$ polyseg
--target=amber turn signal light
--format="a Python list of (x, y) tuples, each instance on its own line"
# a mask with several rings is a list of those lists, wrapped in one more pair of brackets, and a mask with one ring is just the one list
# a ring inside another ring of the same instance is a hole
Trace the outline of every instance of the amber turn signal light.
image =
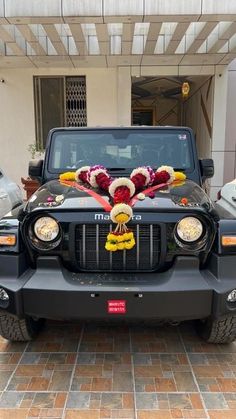
[(222, 236), (221, 239), (222, 245), (225, 246), (236, 246), (236, 236)]
[(14, 246), (16, 243), (16, 236), (12, 234), (7, 234), (9, 235), (0, 235), (0, 245), (7, 246)]

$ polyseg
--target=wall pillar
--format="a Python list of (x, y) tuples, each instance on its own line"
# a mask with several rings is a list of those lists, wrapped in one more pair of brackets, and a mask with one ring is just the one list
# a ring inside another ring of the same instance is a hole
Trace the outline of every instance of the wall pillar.
[(214, 200), (218, 191), (224, 183), (224, 171), (227, 164), (227, 155), (225, 150), (226, 136), (226, 121), (227, 99), (228, 74), (228, 70), (226, 66), (220, 66), (216, 68), (216, 72), (214, 80), (214, 92), (213, 115), (213, 121), (212, 144), (212, 157), (214, 161), (215, 165), (215, 174), (211, 181), (211, 196)]
[(122, 125), (123, 126), (131, 126), (131, 76), (129, 67), (117, 67), (117, 76), (118, 80), (117, 87), (118, 91), (117, 92), (117, 122), (118, 126)]
[(225, 157), (224, 179), (224, 183), (228, 182), (236, 178), (236, 120), (235, 116), (236, 100), (236, 60), (233, 60), (229, 67), (228, 76), (228, 88), (227, 101), (226, 124), (226, 130), (225, 153)]

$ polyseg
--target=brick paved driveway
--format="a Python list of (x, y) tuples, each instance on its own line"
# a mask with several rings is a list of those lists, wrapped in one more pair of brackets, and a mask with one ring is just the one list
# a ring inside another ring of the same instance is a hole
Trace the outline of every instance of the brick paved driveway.
[(45, 418), (87, 419), (108, 418), (164, 419), (171, 418), (210, 418), (215, 419), (236, 418), (236, 344), (223, 346), (206, 344), (197, 337), (190, 322), (179, 327), (153, 327), (132, 325), (94, 324), (48, 323), (36, 340), (27, 344), (13, 343), (0, 339), (0, 419)]

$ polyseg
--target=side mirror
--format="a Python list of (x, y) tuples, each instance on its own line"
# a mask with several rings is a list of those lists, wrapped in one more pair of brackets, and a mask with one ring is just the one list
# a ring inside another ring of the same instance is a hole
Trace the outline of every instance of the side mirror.
[(203, 181), (208, 178), (212, 178), (214, 175), (214, 163), (212, 159), (200, 159), (199, 161), (201, 174)]
[(38, 180), (41, 184), (42, 174), (43, 164), (43, 160), (31, 160), (29, 163), (28, 173), (31, 178), (34, 179)]

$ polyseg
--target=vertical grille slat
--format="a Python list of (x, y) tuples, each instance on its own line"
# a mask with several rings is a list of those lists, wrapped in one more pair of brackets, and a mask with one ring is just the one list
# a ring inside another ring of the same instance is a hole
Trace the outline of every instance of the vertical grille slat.
[(153, 262), (153, 225), (150, 225), (150, 266), (152, 270)]
[(139, 238), (139, 226), (137, 223), (136, 228), (136, 263), (137, 269), (139, 269), (140, 253), (139, 245), (140, 247)]
[[(111, 252), (109, 252), (109, 266), (111, 271), (112, 269), (112, 262), (113, 258), (112, 257), (113, 253)], [(109, 230), (110, 234), (112, 231), (112, 226), (110, 223)]]
[(83, 224), (82, 229), (83, 229), (82, 240), (82, 264), (83, 268), (85, 268), (86, 262), (86, 226), (87, 225)]
[(99, 268), (99, 226), (97, 223), (96, 228), (96, 260), (97, 268)]
[(107, 234), (112, 231), (112, 224), (78, 224), (75, 228), (75, 257), (78, 268), (87, 271), (99, 271), (103, 272), (120, 271), (152, 271), (157, 269), (159, 264), (161, 249), (161, 230), (159, 224), (141, 224), (131, 227), (134, 233), (136, 245), (133, 249), (124, 251), (108, 252), (105, 248)]
[(126, 268), (126, 250), (124, 250), (123, 253), (123, 270), (127, 269)]

